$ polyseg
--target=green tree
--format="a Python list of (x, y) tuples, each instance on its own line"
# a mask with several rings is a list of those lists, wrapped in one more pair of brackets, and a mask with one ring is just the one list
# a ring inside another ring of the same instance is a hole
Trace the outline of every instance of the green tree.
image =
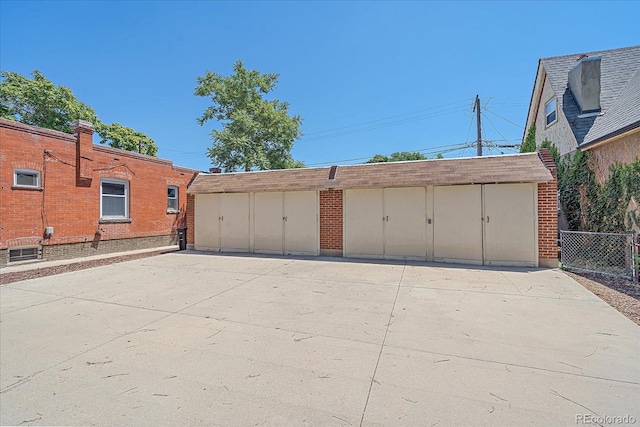
[(113, 123), (108, 125), (101, 124), (96, 128), (97, 132), (101, 138), (100, 144), (107, 144), (112, 147), (122, 149), (129, 151), (138, 151), (146, 155), (156, 156), (158, 149), (153, 139), (149, 138), (144, 134), (129, 127), (123, 126), (117, 123)]
[(242, 170), (248, 171), (256, 168), (262, 170), (287, 168), (302, 165), (291, 157), (291, 152), (294, 141), (302, 135), (299, 128), (302, 120), (298, 115), (289, 116), (288, 109), (290, 105), (277, 99), (267, 100), (263, 98), (274, 89), (278, 81), (279, 74), (263, 74), (256, 70), (246, 70), (242, 60), (237, 60), (234, 65), (232, 75), (226, 77), (208, 70), (203, 77), (197, 77), (196, 95), (210, 98), (212, 103), (196, 121), (201, 125), (210, 120), (222, 121), (222, 130), (212, 130), (213, 143), (207, 154), (214, 165), (219, 166), (228, 171)]
[(389, 156), (378, 154), (375, 155), (369, 160), (365, 163), (393, 162), (401, 161), (418, 160), (424, 160), (429, 159), (419, 152), (394, 152)]
[(534, 123), (529, 129), (525, 138), (525, 139), (521, 145), (520, 149), (520, 153), (535, 152), (537, 148), (536, 143), (536, 127)]
[(101, 139), (100, 143), (131, 151), (138, 151), (139, 143), (142, 149), (142, 153), (155, 156), (158, 149), (153, 140), (142, 133), (116, 123), (110, 124), (104, 124), (97, 116), (93, 108), (78, 100), (69, 88), (55, 84), (47, 79), (43, 74), (35, 69), (31, 79), (15, 72), (2, 71), (0, 85), (0, 117), (24, 123), (67, 133), (71, 132), (70, 125), (74, 120), (81, 119), (92, 123)]

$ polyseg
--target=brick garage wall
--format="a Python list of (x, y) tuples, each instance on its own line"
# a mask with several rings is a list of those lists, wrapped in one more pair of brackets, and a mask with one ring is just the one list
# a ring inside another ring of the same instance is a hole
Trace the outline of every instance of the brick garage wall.
[[(170, 161), (103, 146), (93, 145), (87, 159), (83, 158), (83, 172), (91, 176), (80, 183), (76, 175), (76, 136), (0, 119), (0, 139), (2, 143), (0, 151), (0, 214), (2, 221), (0, 228), (0, 250), (29, 245), (42, 245), (44, 254), (50, 254), (49, 260), (65, 254), (78, 253), (78, 249), (46, 248), (50, 246), (77, 244), (85, 248), (98, 241), (98, 248), (123, 247), (130, 249), (148, 248), (149, 241), (157, 241), (162, 246), (174, 237), (177, 228), (186, 226), (186, 187), (197, 171), (174, 166)], [(100, 220), (100, 180), (104, 178), (120, 179), (129, 182), (129, 222), (106, 222)], [(12, 188), (14, 169), (32, 169), (40, 172), (42, 189), (30, 190)], [(167, 213), (167, 186), (176, 186), (179, 190), (179, 213)], [(54, 234), (50, 237), (44, 236), (44, 229), (48, 226), (54, 227)], [(121, 244), (104, 242), (125, 239)], [(6, 254), (0, 261), (6, 263)]]
[(539, 156), (550, 171), (555, 180), (544, 183), (538, 183), (538, 241), (539, 263), (540, 267), (549, 267), (554, 268), (558, 267), (558, 213), (557, 190), (557, 173), (555, 164), (548, 150), (544, 149), (539, 151)]
[(319, 195), (320, 201), (320, 255), (327, 256), (343, 256), (343, 190), (321, 190)]
[(187, 238), (187, 249), (194, 249), (195, 239), (195, 195), (191, 194), (187, 195), (186, 216)]

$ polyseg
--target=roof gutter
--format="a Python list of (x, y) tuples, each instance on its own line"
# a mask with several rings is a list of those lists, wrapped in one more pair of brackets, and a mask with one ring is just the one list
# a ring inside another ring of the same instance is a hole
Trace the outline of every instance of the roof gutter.
[(587, 143), (581, 144), (578, 148), (581, 150), (586, 151), (596, 147), (612, 141), (629, 135), (633, 133), (638, 129), (640, 129), (640, 121), (636, 121), (638, 122), (633, 123), (601, 137)]

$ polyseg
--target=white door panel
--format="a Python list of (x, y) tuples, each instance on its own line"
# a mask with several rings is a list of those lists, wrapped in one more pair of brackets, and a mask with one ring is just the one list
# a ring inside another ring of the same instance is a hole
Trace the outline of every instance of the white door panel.
[(344, 192), (345, 202), (344, 219), (345, 239), (345, 255), (356, 257), (380, 257), (384, 256), (383, 202), (383, 189), (364, 189), (362, 190), (347, 190)]
[(195, 198), (195, 216), (194, 220), (195, 231), (194, 235), (195, 239), (195, 248), (201, 250), (209, 250), (220, 251), (220, 234), (219, 211), (219, 194), (198, 194)]
[(483, 186), (485, 222), (484, 249), (485, 265), (506, 265), (537, 266), (536, 231), (536, 211), (535, 200), (536, 184), (525, 183), (523, 184), (492, 184)]
[(481, 185), (457, 185), (453, 186), (434, 186), (433, 226), (434, 242), (434, 260), (478, 264), (482, 264), (482, 189)]
[(221, 250), (228, 251), (249, 252), (249, 193), (229, 193), (220, 195)]
[(254, 251), (258, 253), (266, 253), (283, 254), (283, 192), (265, 192), (263, 193), (255, 193), (254, 198), (254, 214), (253, 218), (254, 224)]
[(426, 189), (422, 187), (406, 187), (404, 188), (388, 188), (384, 190), (384, 198), (385, 232), (384, 253), (386, 258), (400, 258), (425, 259), (427, 250), (426, 245)]
[(318, 255), (318, 250), (319, 229), (318, 224), (318, 194), (314, 191), (297, 191), (293, 192), (284, 192), (284, 251), (288, 254), (299, 254)]

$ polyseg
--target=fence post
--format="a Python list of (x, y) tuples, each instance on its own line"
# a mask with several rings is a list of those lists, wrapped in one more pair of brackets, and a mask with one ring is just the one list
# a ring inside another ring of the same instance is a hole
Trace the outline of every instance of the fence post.
[(635, 234), (637, 238), (637, 244), (633, 246), (635, 246), (635, 250), (633, 254), (633, 260), (635, 280), (640, 283), (640, 232), (639, 232)]

